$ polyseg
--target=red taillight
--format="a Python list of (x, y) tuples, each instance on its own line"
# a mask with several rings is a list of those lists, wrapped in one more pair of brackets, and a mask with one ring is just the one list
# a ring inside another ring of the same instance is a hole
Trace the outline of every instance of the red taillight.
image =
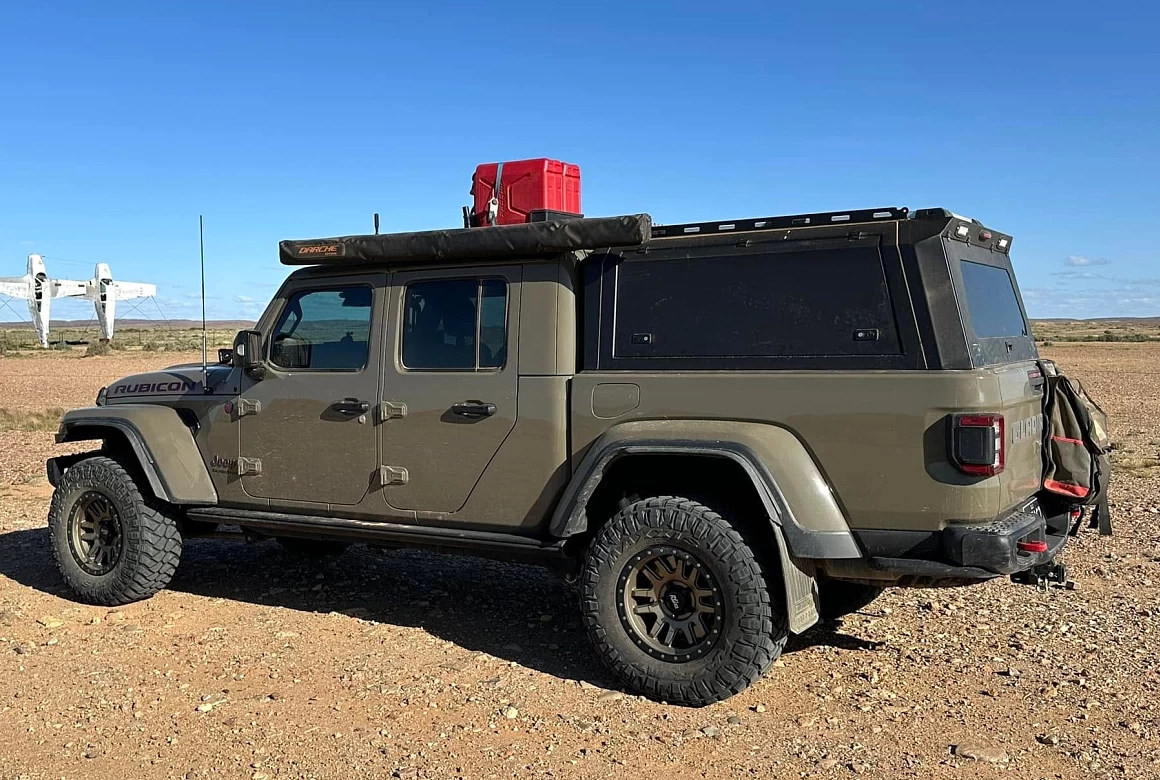
[(1029, 553), (1042, 553), (1047, 551), (1048, 545), (1046, 541), (1042, 540), (1035, 540), (1033, 541), (1021, 541), (1016, 543), (1016, 546), (1019, 551)]
[(998, 414), (974, 413), (953, 416), (952, 431), (951, 458), (956, 467), (963, 473), (974, 476), (993, 476), (1002, 472), (1005, 466), (1005, 425), (1003, 416)]

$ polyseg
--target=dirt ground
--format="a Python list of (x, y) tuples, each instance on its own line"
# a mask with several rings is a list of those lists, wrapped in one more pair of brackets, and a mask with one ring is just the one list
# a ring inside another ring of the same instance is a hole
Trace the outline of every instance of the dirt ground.
[[(51, 431), (0, 431), (0, 778), (643, 778), (1151, 778), (1160, 777), (1160, 648), (1160, 344), (1062, 344), (1046, 351), (1081, 380), (1109, 411), (1123, 469), (1111, 494), (1116, 536), (1080, 535), (1065, 554), (1078, 588), (1043, 592), (999, 580), (968, 589), (889, 592), (861, 613), (792, 640), (782, 660), (755, 687), (727, 702), (699, 710), (667, 706), (617, 692), (588, 649), (573, 599), (560, 581), (539, 568), (414, 552), (379, 553), (358, 546), (324, 563), (297, 559), (274, 545), (192, 540), (171, 587), (149, 601), (113, 610), (75, 604), (63, 591), (48, 548), (45, 520), (50, 490), (40, 474), (53, 445)], [(21, 411), (89, 404), (100, 386), (119, 376), (199, 356), (117, 354), (103, 359), (61, 355), (0, 359), (0, 407)]]

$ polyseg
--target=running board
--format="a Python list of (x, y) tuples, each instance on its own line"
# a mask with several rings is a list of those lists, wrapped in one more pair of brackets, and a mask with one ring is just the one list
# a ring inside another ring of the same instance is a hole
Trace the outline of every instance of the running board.
[(356, 541), (385, 546), (415, 547), (444, 551), (462, 551), (494, 558), (520, 560), (539, 560), (565, 557), (563, 540), (544, 541), (530, 537), (465, 529), (369, 521), (354, 519), (215, 507), (188, 509), (189, 519), (234, 525), (269, 536), (290, 536), (315, 539)]

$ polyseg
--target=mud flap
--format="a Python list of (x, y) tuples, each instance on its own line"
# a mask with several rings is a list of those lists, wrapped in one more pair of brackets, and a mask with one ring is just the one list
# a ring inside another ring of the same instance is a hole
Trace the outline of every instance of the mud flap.
[(819, 621), (819, 593), (813, 561), (796, 558), (790, 554), (780, 527), (772, 525), (778, 548), (781, 572), (784, 582), (786, 611), (790, 633), (801, 634)]

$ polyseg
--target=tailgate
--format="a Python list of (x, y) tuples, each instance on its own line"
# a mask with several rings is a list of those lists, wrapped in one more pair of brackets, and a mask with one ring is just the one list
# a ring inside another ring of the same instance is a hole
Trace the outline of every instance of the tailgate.
[(1003, 406), (1001, 410), (1004, 419), (1005, 467), (1000, 476), (1001, 506), (1008, 510), (1040, 491), (1044, 466), (1044, 432), (1043, 403), (1046, 383), (1037, 362), (1029, 361), (1010, 364), (993, 369), (999, 381)]

